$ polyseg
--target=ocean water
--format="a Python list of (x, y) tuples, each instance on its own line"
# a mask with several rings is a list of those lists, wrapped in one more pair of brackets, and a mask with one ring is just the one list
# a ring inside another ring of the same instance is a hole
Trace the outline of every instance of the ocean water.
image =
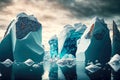
[[(83, 61), (75, 61), (75, 65), (71, 66), (66, 66), (65, 62), (63, 65), (64, 66), (61, 66), (57, 64), (57, 60), (47, 59), (49, 60), (45, 60), (42, 62), (38, 63), (34, 62), (32, 63), (27, 63), (31, 65), (26, 65), (26, 63), (24, 62), (12, 62), (14, 63), (10, 66), (7, 66), (1, 63), (0, 66), (1, 67), (0, 72), (0, 80), (107, 80), (103, 78), (105, 77), (102, 78), (104, 79), (101, 79), (101, 75), (103, 75), (102, 71), (104, 70), (98, 70), (98, 71), (94, 73), (86, 74), (85, 66), (85, 62)], [(111, 77), (112, 76), (108, 76), (111, 78), (109, 80), (111, 79), (112, 80)], [(71, 62), (70, 65), (72, 65)]]

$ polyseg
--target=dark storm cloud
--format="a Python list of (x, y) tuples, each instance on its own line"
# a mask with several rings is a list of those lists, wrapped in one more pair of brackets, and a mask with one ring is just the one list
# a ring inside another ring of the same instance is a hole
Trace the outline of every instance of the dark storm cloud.
[(105, 17), (110, 17), (116, 15), (120, 15), (120, 0), (57, 0), (58, 2), (66, 8), (71, 10), (72, 13), (78, 17), (90, 17), (95, 15)]
[(1, 9), (10, 4), (11, 4), (13, 0), (0, 0), (0, 9)]

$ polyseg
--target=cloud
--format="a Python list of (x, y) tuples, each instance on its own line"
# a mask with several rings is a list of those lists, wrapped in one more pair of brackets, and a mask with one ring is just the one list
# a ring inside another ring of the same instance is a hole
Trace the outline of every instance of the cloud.
[(11, 4), (13, 0), (0, 0), (0, 9), (1, 9), (10, 4)]
[(114, 1), (116, 0), (58, 0), (56, 1), (65, 7), (65, 8), (70, 9), (72, 13), (78, 17), (90, 17), (95, 15), (105, 17), (110, 17), (116, 15), (120, 15), (120, 4), (119, 6), (120, 2), (119, 0)]

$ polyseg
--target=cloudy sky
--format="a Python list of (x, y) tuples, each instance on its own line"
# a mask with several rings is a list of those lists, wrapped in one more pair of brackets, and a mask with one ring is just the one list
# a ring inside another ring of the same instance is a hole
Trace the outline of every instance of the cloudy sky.
[(112, 26), (112, 20), (115, 20), (119, 27), (120, 25), (120, 1), (118, 0), (0, 0), (0, 40), (1, 40), (8, 25), (12, 20), (13, 19), (15, 19), (16, 15), (21, 12), (25, 12), (28, 14), (32, 14), (37, 17), (37, 18), (39, 21), (43, 26), (43, 44), (45, 44), (46, 49), (49, 49), (48, 42), (48, 41), (52, 35), (57, 34), (61, 31), (64, 25), (69, 24), (74, 25), (74, 23), (78, 23), (80, 22), (86, 24), (89, 28), (89, 25), (92, 23), (90, 22), (93, 17), (98, 16), (101, 18), (105, 18), (106, 22), (108, 25), (108, 27)]

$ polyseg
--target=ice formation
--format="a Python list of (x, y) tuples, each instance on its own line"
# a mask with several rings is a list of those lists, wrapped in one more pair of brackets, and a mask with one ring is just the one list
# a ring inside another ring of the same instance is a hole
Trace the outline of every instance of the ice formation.
[(120, 55), (119, 54), (115, 54), (108, 63), (112, 68), (116, 73), (119, 69), (120, 71)]
[(80, 23), (76, 24), (75, 24), (74, 28), (72, 25), (66, 25), (62, 31), (60, 33), (58, 37), (58, 49), (59, 57), (61, 58), (66, 54), (71, 54), (75, 56), (75, 55), (77, 48), (76, 44), (78, 39), (81, 38), (82, 35), (86, 28), (86, 26)]
[(51, 58), (53, 58), (57, 57), (58, 53), (58, 39), (56, 35), (55, 35), (49, 40), (50, 50)]
[(13, 63), (10, 59), (6, 59), (6, 60), (2, 62), (3, 65), (7, 67), (10, 67)]
[(12, 21), (8, 27), (7, 32), (6, 30), (5, 36), (1, 42), (0, 45), (0, 55), (3, 55), (1, 56), (0, 57), (0, 61), (4, 61), (3, 60), (8, 58), (12, 60), (15, 60), (17, 62), (23, 62), (27, 59), (29, 58), (35, 61), (35, 62), (39, 62), (43, 60), (44, 52), (44, 50), (42, 44), (42, 26), (38, 21), (33, 15), (28, 15), (25, 13), (21, 13), (17, 15), (17, 18)]
[(32, 61), (34, 60), (28, 59), (24, 62), (27, 66), (30, 66), (34, 64), (36, 62)]

